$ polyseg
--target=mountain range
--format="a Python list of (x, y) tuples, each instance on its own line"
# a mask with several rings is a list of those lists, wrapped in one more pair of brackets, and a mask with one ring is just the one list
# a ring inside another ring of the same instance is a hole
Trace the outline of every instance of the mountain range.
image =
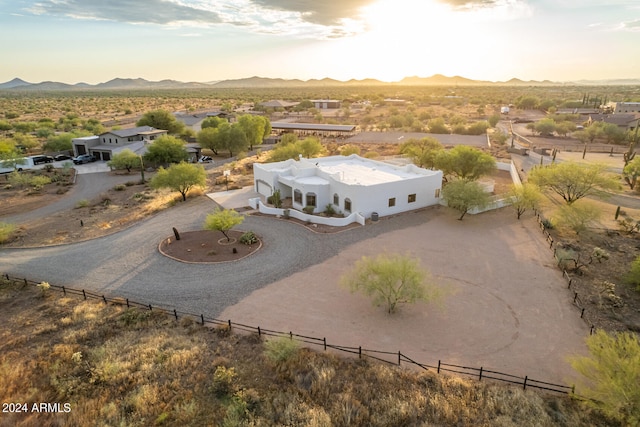
[(390, 83), (372, 79), (342, 81), (328, 78), (307, 80), (255, 77), (218, 81), (205, 83), (199, 82), (182, 82), (173, 80), (150, 81), (140, 78), (116, 78), (106, 82), (93, 85), (85, 83), (69, 84), (59, 82), (47, 81), (36, 83), (30, 83), (19, 78), (0, 84), (0, 90), (23, 91), (56, 91), (79, 90), (106, 90), (165, 89), (232, 88), (285, 88), (355, 86), (380, 86), (384, 85), (417, 86), (425, 85), (458, 86), (496, 85), (521, 86), (582, 85), (640, 85), (640, 79), (581, 80), (574, 82), (553, 82), (548, 80), (540, 81), (525, 81), (515, 78), (502, 82), (498, 82), (474, 80), (458, 76), (449, 77), (439, 74), (428, 77), (406, 77), (399, 81)]

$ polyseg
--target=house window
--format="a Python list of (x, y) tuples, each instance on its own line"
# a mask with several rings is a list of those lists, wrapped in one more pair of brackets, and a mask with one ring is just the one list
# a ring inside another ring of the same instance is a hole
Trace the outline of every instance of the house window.
[(396, 199), (394, 198), (389, 198), (388, 202), (388, 206), (390, 207), (394, 207), (396, 203)]
[(416, 194), (409, 194), (408, 197), (408, 203), (414, 203), (416, 200)]
[(344, 201), (344, 210), (347, 211), (351, 212), (352, 207), (351, 204), (351, 200), (348, 198), (347, 197)]
[(339, 197), (337, 193), (335, 195), (334, 193), (333, 199), (333, 203), (334, 205), (339, 206)]
[(439, 188), (435, 190), (435, 197), (438, 198), (440, 197), (440, 190)]
[(300, 204), (301, 206), (302, 202), (302, 195), (301, 191), (297, 190), (295, 190), (294, 193), (294, 202)]
[(106, 138), (103, 138), (103, 143), (106, 143)]
[(306, 196), (306, 206), (310, 206), (317, 207), (316, 196), (314, 193), (307, 193)]

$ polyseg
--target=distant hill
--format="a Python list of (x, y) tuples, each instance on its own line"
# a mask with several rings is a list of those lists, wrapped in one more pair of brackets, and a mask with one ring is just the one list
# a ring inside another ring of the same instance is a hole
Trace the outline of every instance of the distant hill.
[(23, 86), (28, 86), (33, 84), (29, 83), (19, 78), (15, 78), (10, 81), (0, 84), (0, 89), (10, 89)]
[(515, 78), (502, 82), (474, 80), (459, 76), (450, 77), (438, 74), (428, 77), (420, 77), (416, 76), (406, 77), (397, 82), (384, 82), (374, 79), (369, 79), (341, 81), (329, 78), (319, 79), (312, 79), (305, 81), (297, 79), (268, 78), (255, 76), (246, 78), (206, 82), (182, 82), (174, 80), (149, 81), (142, 78), (116, 78), (106, 82), (93, 85), (85, 83), (69, 84), (49, 81), (38, 83), (30, 83), (18, 78), (0, 84), (0, 90), (23, 91), (58, 91), (81, 90), (134, 90), (215, 88), (213, 89), (234, 88), (284, 88), (360, 86), (396, 85), (409, 86), (437, 85), (446, 86), (499, 85), (530, 86), (561, 85), (640, 85), (640, 79), (581, 80), (573, 82), (531, 81), (525, 81)]

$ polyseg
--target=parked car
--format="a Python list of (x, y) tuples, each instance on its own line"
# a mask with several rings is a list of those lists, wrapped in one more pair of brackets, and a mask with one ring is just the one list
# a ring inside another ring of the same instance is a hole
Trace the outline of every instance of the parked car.
[(96, 160), (93, 156), (93, 155), (88, 154), (84, 154), (76, 157), (72, 159), (74, 164), (83, 164), (96, 161)]
[(32, 156), (34, 166), (35, 165), (43, 163), (52, 163), (54, 160), (54, 158), (50, 156), (40, 155), (36, 155), (38, 156)]
[(202, 156), (198, 161), (198, 163), (209, 163), (213, 162), (213, 159), (209, 156)]
[(65, 154), (60, 154), (55, 156), (54, 155), (54, 160), (57, 161), (61, 161), (73, 159), (71, 158), (73, 157)]

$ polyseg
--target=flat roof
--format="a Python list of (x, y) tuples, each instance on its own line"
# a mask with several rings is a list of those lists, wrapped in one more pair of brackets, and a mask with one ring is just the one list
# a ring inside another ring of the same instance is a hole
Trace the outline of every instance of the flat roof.
[(336, 175), (338, 180), (347, 184), (364, 185), (373, 185), (423, 177), (435, 174), (439, 172), (422, 169), (418, 172), (410, 170), (415, 168), (404, 166), (400, 167), (352, 155), (353, 156), (334, 156), (322, 158), (310, 159), (309, 162), (315, 161), (318, 168), (327, 174)]
[(302, 123), (276, 122), (272, 122), (271, 125), (272, 129), (291, 130), (299, 130), (322, 131), (349, 132), (353, 132), (357, 125), (346, 125), (324, 124)]

